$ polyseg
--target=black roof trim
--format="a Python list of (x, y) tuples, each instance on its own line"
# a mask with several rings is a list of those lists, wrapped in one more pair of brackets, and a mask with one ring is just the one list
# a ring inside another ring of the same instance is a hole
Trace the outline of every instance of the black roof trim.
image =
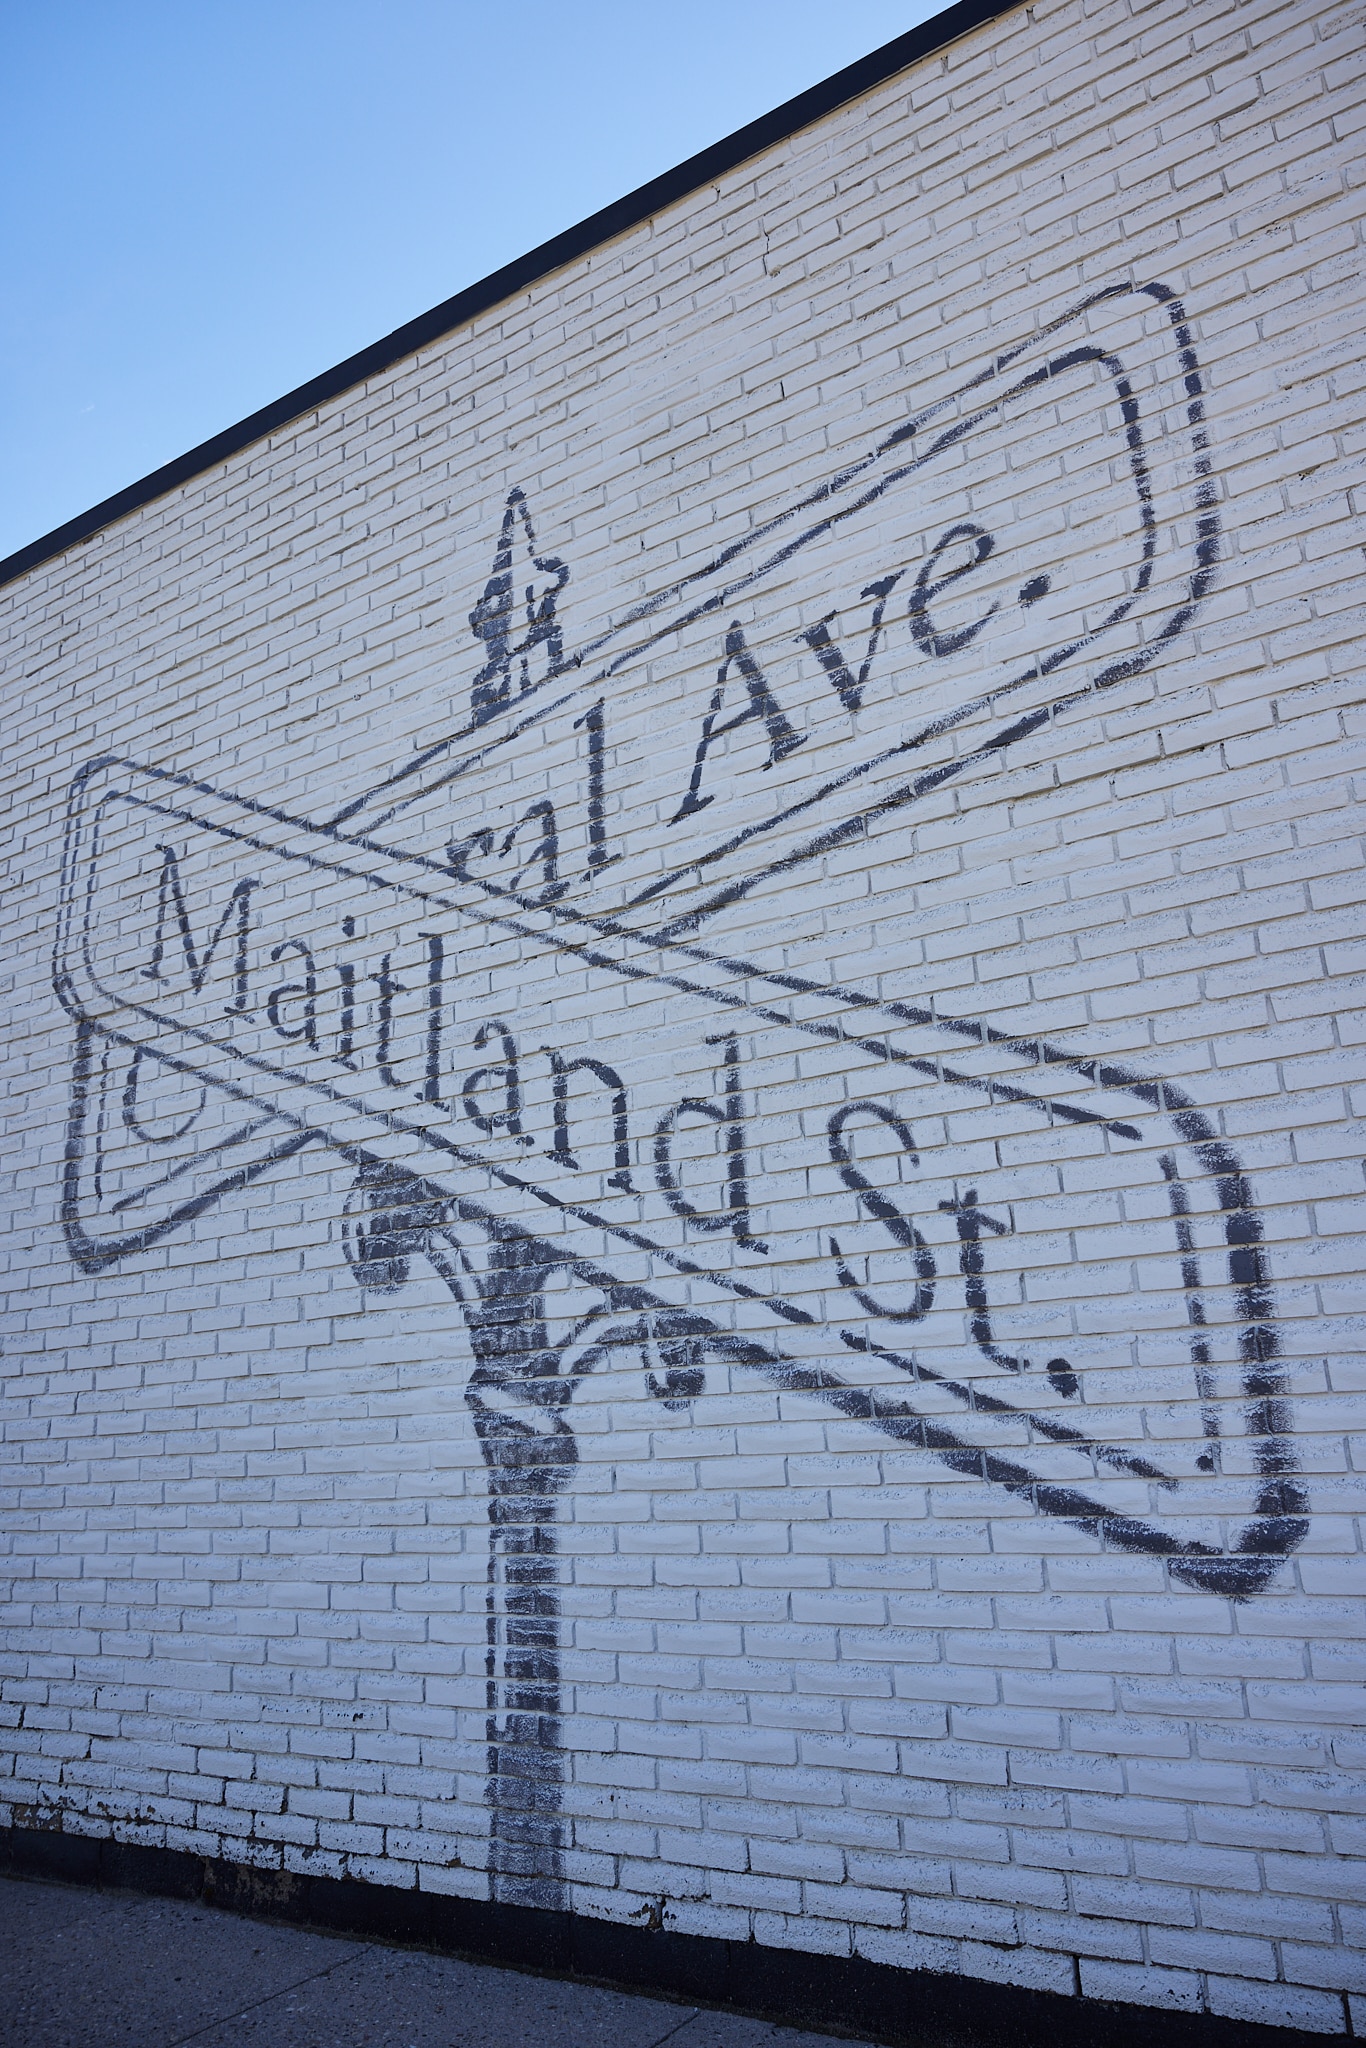
[(369, 378), (379, 374), (482, 313), (621, 234), (969, 32), (1013, 10), (1023, 0), (957, 0), (955, 4), (511, 262), (317, 376), (0, 561), (0, 587), (13, 580)]

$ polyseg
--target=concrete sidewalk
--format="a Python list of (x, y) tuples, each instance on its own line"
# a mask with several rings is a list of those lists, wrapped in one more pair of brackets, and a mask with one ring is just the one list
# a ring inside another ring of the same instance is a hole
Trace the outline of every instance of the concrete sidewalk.
[(831, 2037), (587, 1985), (249, 1920), (209, 1908), (123, 1892), (104, 1892), (0, 1877), (0, 2040), (9, 2048), (271, 2048), (571, 2048), (746, 2048), (831, 2048)]

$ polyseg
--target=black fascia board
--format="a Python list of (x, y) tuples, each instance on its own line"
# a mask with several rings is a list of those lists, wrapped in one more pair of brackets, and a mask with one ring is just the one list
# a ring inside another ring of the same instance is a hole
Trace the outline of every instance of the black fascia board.
[(485, 312), (624, 233), (973, 30), (1015, 9), (1023, 0), (957, 0), (955, 4), (569, 228), (337, 364), (0, 561), (0, 587), (11, 582), (341, 394), (382, 373)]

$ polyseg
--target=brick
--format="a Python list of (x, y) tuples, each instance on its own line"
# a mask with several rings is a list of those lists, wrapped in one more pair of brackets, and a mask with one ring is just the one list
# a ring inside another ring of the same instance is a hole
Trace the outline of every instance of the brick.
[(1087, 1957), (1079, 1964), (1083, 1996), (1150, 2005), (1162, 2009), (1180, 2011), (1199, 2011), (1202, 2004), (1200, 1980), (1196, 1974), (1187, 1971), (1132, 1965)]
[[(341, 1878), (496, 1898), (500, 1846), (542, 1857), (564, 1909), (687, 1932), (1312, 2032), (1366, 2030), (1362, 1480), (1363, 674), (1359, 31), (1321, 0), (1050, 4), (984, 26), (0, 588), (6, 692), (6, 1351), (0, 1378), (0, 1562), (12, 1591), (0, 1669), (0, 1819)], [(136, 764), (98, 815), (90, 938), (60, 989), (100, 1013), (75, 1120), (70, 1024), (52, 981), (72, 778), (101, 757)], [(534, 1683), (560, 1695), (539, 1727), (506, 1625), (511, 1559), (536, 1561)], [(1173, 319), (1146, 279), (1179, 293), (1202, 383), (1206, 448), (1196, 449)], [(1122, 360), (1152, 489), (1150, 558), (1112, 368)], [(105, 1261), (54, 1229), (68, 1172), (82, 1229), (131, 1242)], [(1196, 519), (1219, 514), (1212, 578), (1195, 561)], [(353, 846), (316, 826), (355, 802)], [(298, 1123), (322, 1135), (267, 1161)]]

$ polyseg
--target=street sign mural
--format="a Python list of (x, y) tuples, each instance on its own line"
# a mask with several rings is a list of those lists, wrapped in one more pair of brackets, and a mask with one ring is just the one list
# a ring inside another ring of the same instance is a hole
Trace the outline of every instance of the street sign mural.
[(557, 1522), (578, 1461), (575, 1405), (603, 1378), (675, 1415), (726, 1389), (763, 1383), (927, 1458), (1105, 1549), (1163, 1558), (1182, 1584), (1245, 1602), (1267, 1586), (1305, 1531), (1254, 1188), (1211, 1103), (1149, 1069), (993, 1015), (949, 1006), (902, 943), (896, 893), (915, 885), (918, 824), (949, 791), (1054, 759), (1104, 695), (1179, 660), (1219, 570), (1219, 531), (1201, 376), (1184, 308), (1165, 286), (1118, 283), (1024, 324), (1028, 337), (941, 388), (908, 391), (904, 418), (871, 451), (813, 479), (787, 508), (727, 517), (655, 588), (628, 562), (605, 616), (569, 631), (576, 567), (514, 476), (506, 480), (484, 588), (471, 590), (443, 729), (376, 787), (312, 792), (308, 816), (108, 753), (81, 769), (71, 793), (54, 985), (76, 1028), (63, 1212), (71, 1256), (94, 1276), (139, 1257), (223, 1200), (269, 1202), (272, 1172), (300, 1150), (328, 1147), (351, 1174), (336, 1245), (369, 1302), (435, 1273), (460, 1311), (465, 1397), (489, 1479), (488, 1798), (495, 1894), (562, 1904), (564, 1719), (557, 1593)]

